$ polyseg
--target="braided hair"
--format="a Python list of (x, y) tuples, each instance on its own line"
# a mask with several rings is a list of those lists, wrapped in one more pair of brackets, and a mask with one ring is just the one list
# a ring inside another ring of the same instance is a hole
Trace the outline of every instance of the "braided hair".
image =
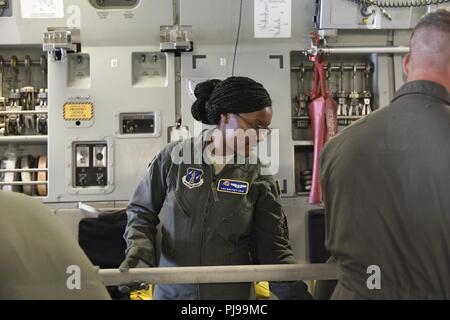
[(197, 99), (192, 106), (191, 113), (196, 120), (209, 125), (215, 125), (219, 124), (221, 115), (227, 113), (249, 113), (258, 111), (272, 105), (270, 96), (266, 89), (259, 83), (247, 77), (231, 77), (222, 81), (214, 79), (203, 82), (197, 85), (194, 92)]

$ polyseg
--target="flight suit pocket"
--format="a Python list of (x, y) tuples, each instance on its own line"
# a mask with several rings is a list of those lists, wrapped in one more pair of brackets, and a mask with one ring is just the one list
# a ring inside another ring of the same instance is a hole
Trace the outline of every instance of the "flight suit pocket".
[(179, 212), (180, 212), (186, 216), (186, 217), (190, 217), (190, 213), (185, 204), (183, 199), (179, 196), (174, 193), (174, 194), (173, 198), (175, 203), (178, 208)]
[(250, 247), (248, 243), (246, 242), (239, 242), (234, 248), (231, 252), (227, 254), (226, 258), (227, 262), (226, 262), (228, 265), (251, 264), (250, 251)]
[(175, 244), (178, 241), (185, 241), (189, 237), (191, 226), (191, 221), (189, 213), (186, 209), (182, 200), (178, 199), (177, 195), (173, 193), (168, 193), (163, 209), (163, 227), (166, 232), (166, 236), (169, 236)]
[(251, 226), (253, 219), (253, 205), (244, 198), (239, 201), (235, 200), (233, 204), (224, 205), (221, 209), (216, 210), (221, 212), (221, 213), (216, 226), (216, 233), (221, 237), (235, 246), (237, 246), (241, 239), (249, 237), (251, 230)]

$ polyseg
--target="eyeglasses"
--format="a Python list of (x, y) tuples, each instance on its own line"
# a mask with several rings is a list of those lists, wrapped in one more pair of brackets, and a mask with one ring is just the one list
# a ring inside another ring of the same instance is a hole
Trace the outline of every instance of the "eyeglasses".
[(243, 117), (239, 114), (234, 114), (238, 117), (243, 120), (246, 125), (249, 129), (254, 129), (257, 133), (260, 136), (265, 137), (271, 134), (272, 129), (268, 127), (263, 127), (259, 125), (253, 126)]

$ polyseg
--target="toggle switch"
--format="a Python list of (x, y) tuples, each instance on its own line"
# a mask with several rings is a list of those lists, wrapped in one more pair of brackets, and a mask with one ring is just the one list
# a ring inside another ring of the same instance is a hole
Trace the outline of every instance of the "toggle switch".
[(96, 145), (98, 146), (94, 146), (93, 151), (95, 159), (94, 160), (94, 167), (101, 168), (103, 168), (107, 166), (107, 149), (105, 145)]
[(69, 166), (73, 168), (72, 181), (72, 187), (76, 189), (77, 194), (86, 190), (86, 192), (95, 192), (99, 190), (109, 190), (110, 186), (109, 181), (110, 174), (109, 167), (108, 146), (107, 142), (101, 141), (84, 142), (79, 141), (75, 142), (73, 151), (74, 153), (73, 158), (74, 165)]
[(76, 149), (76, 162), (77, 160), (76, 166), (79, 168), (85, 168), (90, 167), (90, 155), (89, 146), (77, 146)]
[(103, 185), (105, 184), (104, 173), (97, 173), (96, 176), (96, 181), (98, 185)]
[(78, 177), (79, 185), (83, 187), (87, 184), (87, 174), (84, 173), (80, 173)]

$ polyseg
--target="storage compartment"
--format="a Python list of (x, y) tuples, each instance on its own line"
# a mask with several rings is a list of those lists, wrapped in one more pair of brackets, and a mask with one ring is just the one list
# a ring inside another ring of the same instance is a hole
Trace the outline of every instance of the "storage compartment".
[(48, 116), (47, 65), (47, 58), (43, 56), (41, 48), (34, 46), (0, 46), (0, 190), (8, 192), (17, 192), (32, 196), (47, 197), (47, 150)]
[[(376, 55), (356, 54), (348, 54), (344, 55), (333, 55), (326, 58), (325, 70), (327, 89), (338, 105), (338, 126), (342, 129), (374, 111), (378, 108), (377, 93), (377, 89), (375, 85), (376, 63)], [(291, 52), (291, 74), (292, 130), (293, 140), (308, 142), (312, 141), (312, 135), (308, 107), (312, 100), (311, 95), (313, 87), (314, 77), (314, 66), (302, 52)]]

